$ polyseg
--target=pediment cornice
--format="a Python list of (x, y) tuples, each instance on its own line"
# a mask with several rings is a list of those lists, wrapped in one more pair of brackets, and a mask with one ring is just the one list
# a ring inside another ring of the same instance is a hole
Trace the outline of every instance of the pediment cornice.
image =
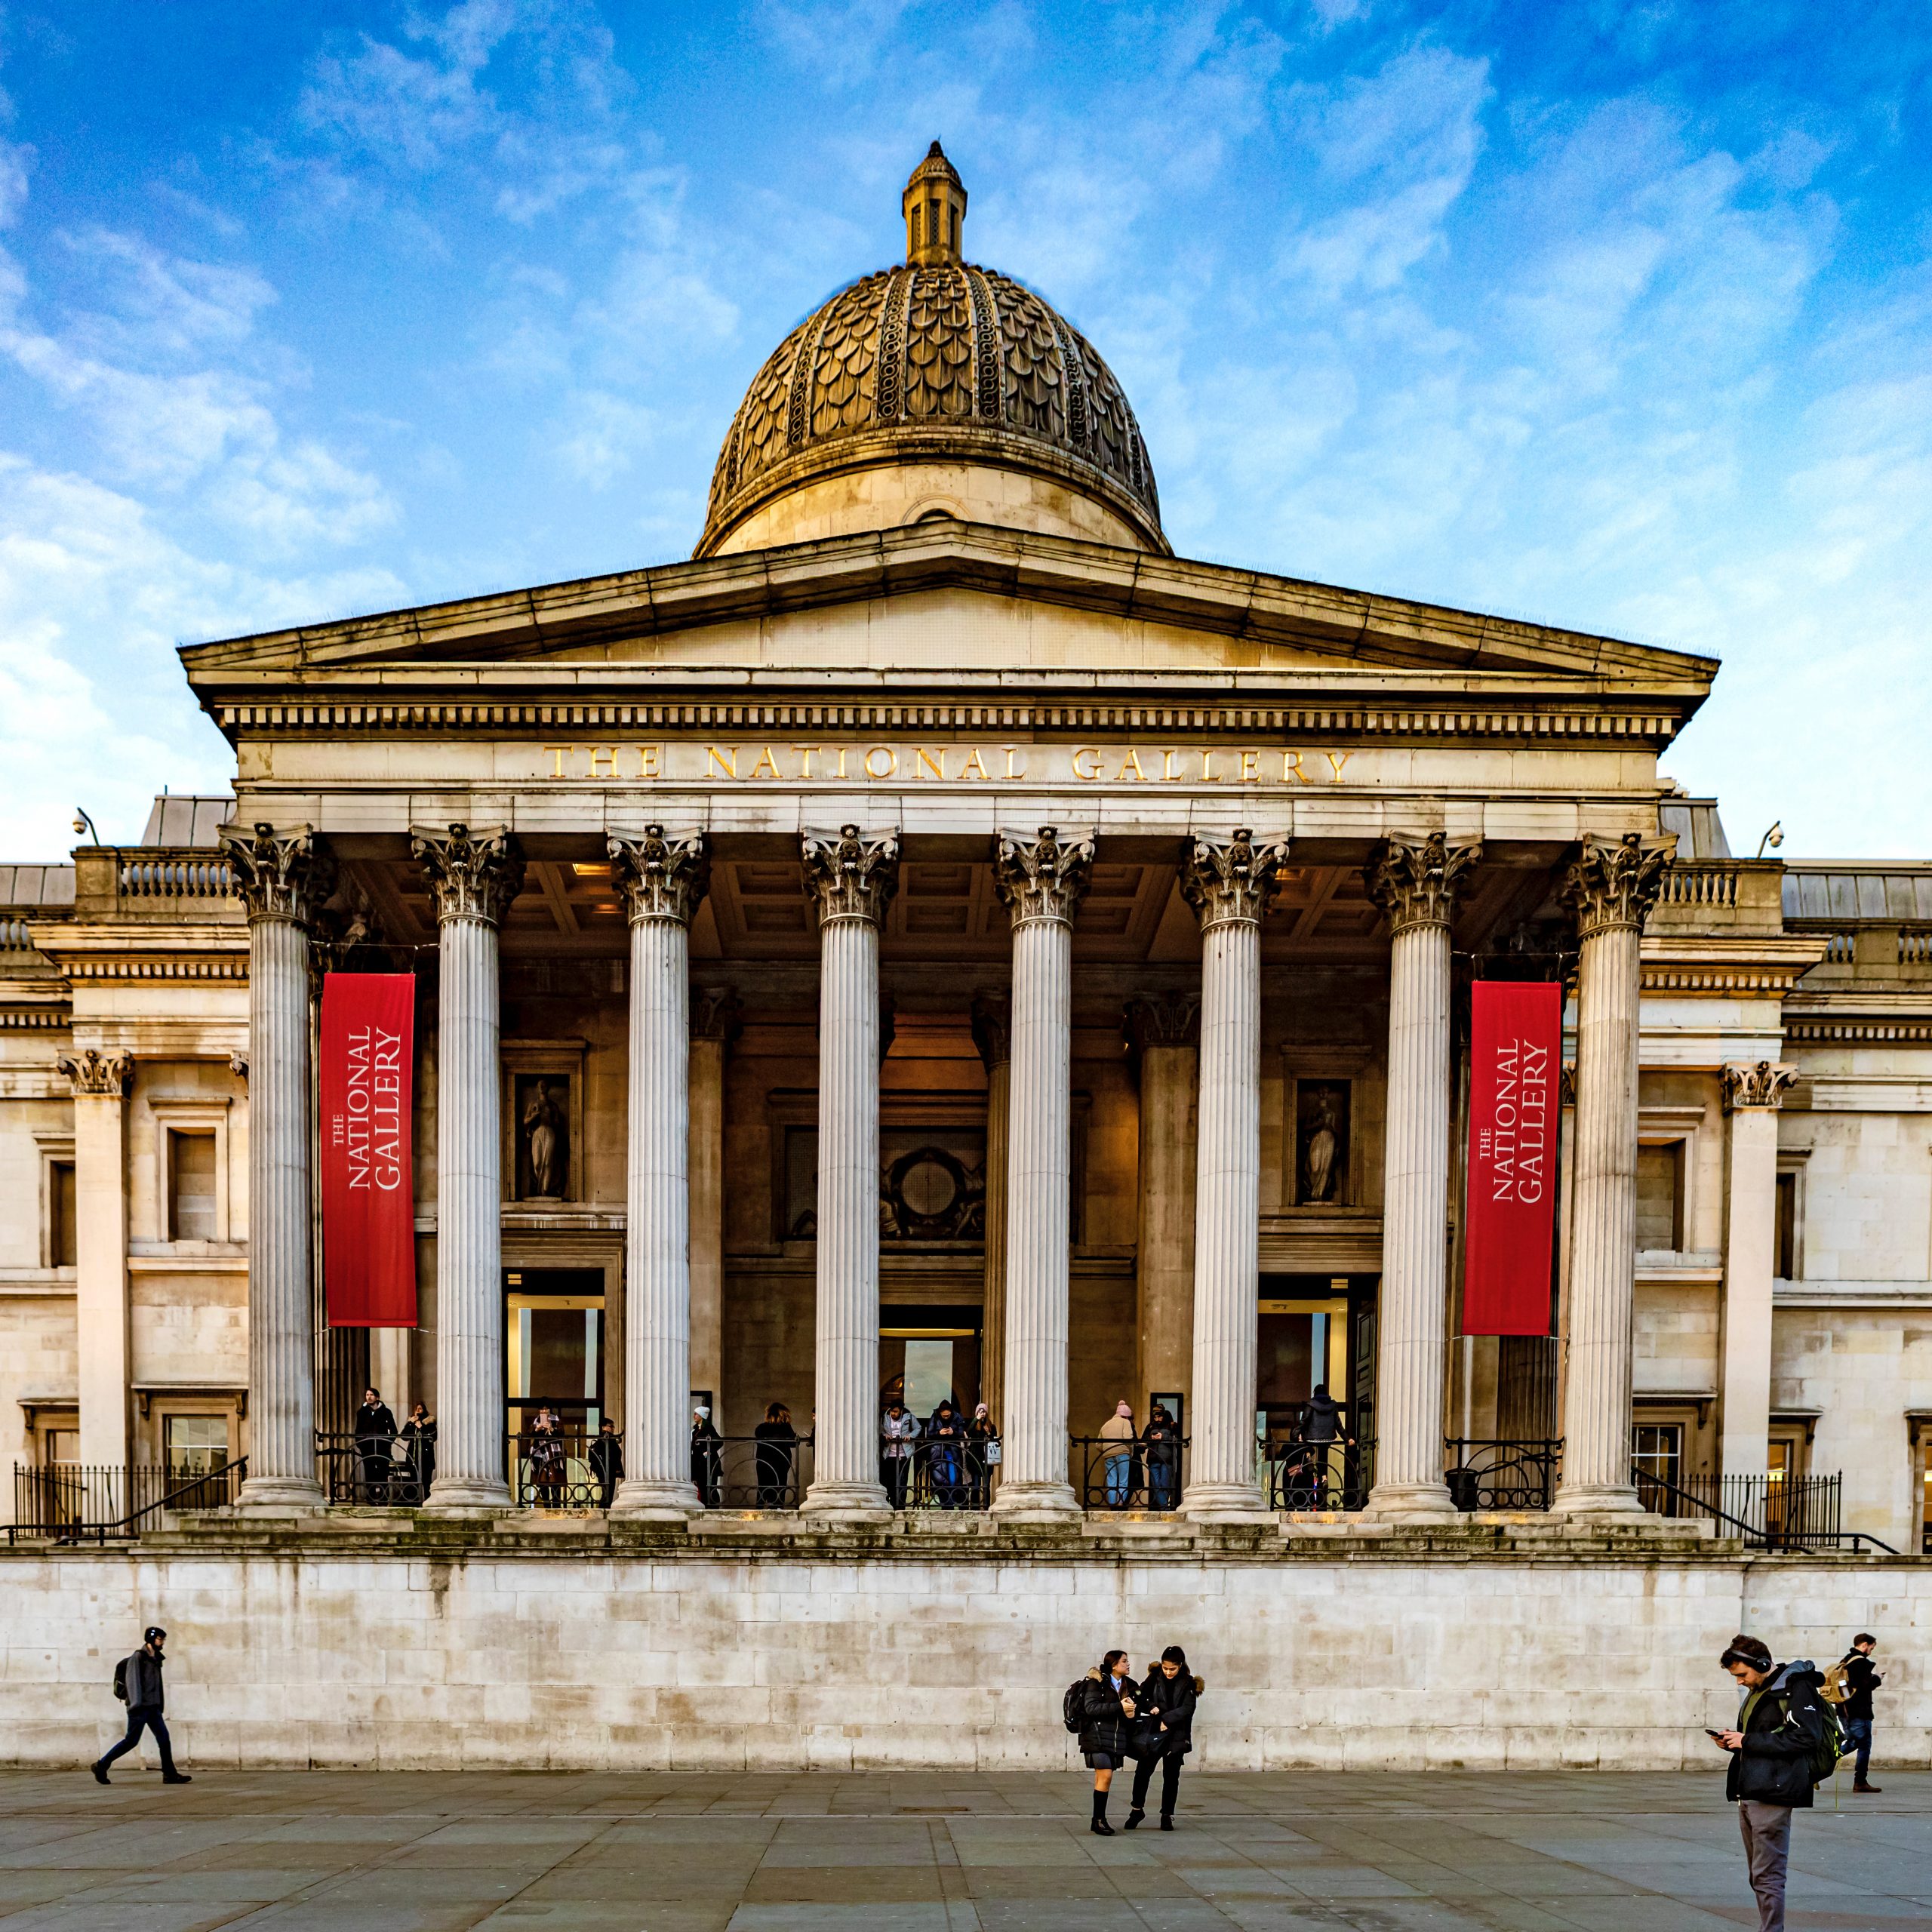
[[(1181, 729), (1213, 729), (1210, 716), (1247, 718), (1244, 728), (1334, 728), (1346, 714), (1464, 715), (1481, 737), (1486, 712), (1604, 714), (1607, 733), (1667, 740), (1703, 701), (1716, 671), (1715, 661), (1572, 631), (1062, 537), (949, 521), (693, 561), (186, 647), (181, 654), (192, 687), (224, 730), (338, 724), (387, 711), (395, 727), (433, 721), (448, 729), (497, 721), (518, 724), (733, 724), (748, 704), (776, 726), (787, 703), (822, 726), (827, 705), (856, 706), (852, 721), (870, 727), (916, 697), (985, 719), (991, 703), (1010, 724), (1094, 729), (1105, 712), (1128, 724), (1171, 715)], [(775, 661), (758, 641), (789, 617), (855, 606), (873, 620), (886, 600), (943, 592), (1087, 614), (1091, 644), (1053, 663), (964, 666), (938, 649), (886, 665)], [(1201, 645), (1155, 662), (1126, 662), (1108, 646), (1124, 626), (1159, 627), (1165, 640), (1191, 634)], [(675, 646), (724, 626), (740, 626), (745, 646), (680, 660)]]

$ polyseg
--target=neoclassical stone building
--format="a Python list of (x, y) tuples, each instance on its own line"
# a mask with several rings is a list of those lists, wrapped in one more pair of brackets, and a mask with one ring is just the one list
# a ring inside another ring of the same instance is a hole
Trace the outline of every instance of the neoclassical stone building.
[[(1932, 1358), (1932, 867), (1733, 857), (1713, 801), (1685, 798), (1660, 768), (1718, 668), (1667, 651), (1176, 558), (1132, 409), (1097, 351), (1038, 294), (963, 257), (965, 189), (936, 146), (905, 189), (906, 260), (840, 291), (772, 352), (730, 427), (690, 561), (186, 649), (189, 683), (235, 750), (234, 800), (162, 800), (138, 848), (80, 847), (71, 865), (0, 869), (0, 1399), (20, 1466), (248, 1463), (235, 1514), (154, 1521), (146, 1561), (232, 1571), (295, 1617), (333, 1589), (450, 1655), (500, 1616), (505, 1551), (674, 1606), (731, 1598), (745, 1657), (811, 1589), (858, 1606), (977, 1564), (955, 1664), (1011, 1646), (1011, 1617), (1070, 1633), (1066, 1592), (1134, 1625), (1149, 1588), (1201, 1626), (1238, 1613), (1263, 1703), (1274, 1615), (1312, 1588), (1335, 1610), (1336, 1661), (1369, 1629), (1480, 1677), (1485, 1631), (1512, 1592), (1647, 1629), (1660, 1690), (1682, 1682), (1675, 1650), (1795, 1601), (1922, 1603), (1917, 1570), (1864, 1555), (1754, 1559), (1652, 1511), (1666, 1481), (1842, 1474), (1844, 1526), (1915, 1553), (1925, 1536)], [(312, 1039), (320, 977), (332, 969), (415, 976), (414, 1192), (420, 1318), (414, 1329), (329, 1330), (318, 1276)], [(1460, 1321), (1470, 983), (1556, 979), (1569, 988), (1549, 1337), (1467, 1337)], [(820, 1720), (767, 1688), (755, 1660), (739, 1703), (660, 1704), (541, 1749), (584, 1761), (651, 1761), (682, 1721), (718, 1761), (780, 1757)], [(888, 1511), (881, 1405), (901, 1392), (914, 1411), (987, 1403), (1004, 1447), (979, 1509)], [(609, 1510), (532, 1514), (523, 1438), (545, 1407), (577, 1438), (614, 1420), (626, 1466)], [(364, 1380), (438, 1420), (430, 1491), (371, 1492), (340, 1447)], [(1121, 1512), (1092, 1441), (1122, 1398), (1141, 1424), (1159, 1401), (1186, 1439), (1171, 1496), (1138, 1459)], [(354, 1738), (313, 1716), (311, 1756), (434, 1762), (448, 1746), (375, 1684)], [(847, 1721), (832, 1761), (958, 1755), (879, 1714)], [(1601, 1761), (1675, 1761), (1695, 1698), (1638, 1739), (1601, 1720)], [(1294, 1463), (1306, 1403), (1320, 1383), (1343, 1401), (1353, 1446)], [(777, 1401), (811, 1442), (768, 1482), (746, 1441)], [(1256, 1705), (1228, 1761), (1313, 1759)], [(991, 1706), (974, 1719), (984, 1761), (1051, 1750)], [(46, 1589), (94, 1589), (119, 1557), (39, 1555)], [(523, 1761), (529, 1734), (481, 1708), (440, 1718)], [(826, 1638), (872, 1671), (882, 1638), (857, 1607)], [(1481, 1762), (1529, 1707), (1461, 1719)], [(1431, 1563), (1466, 1578), (1447, 1639)], [(1336, 1722), (1392, 1737), (1400, 1700)], [(463, 1579), (425, 1613), (423, 1560)], [(726, 1440), (694, 1456), (694, 1407)], [(82, 1721), (51, 1701), (46, 1749)]]

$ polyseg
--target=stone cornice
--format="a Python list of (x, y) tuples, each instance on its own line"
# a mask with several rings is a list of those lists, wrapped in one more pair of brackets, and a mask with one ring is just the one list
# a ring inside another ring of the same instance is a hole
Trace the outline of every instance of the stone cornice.
[[(1243, 705), (1350, 691), (1365, 709), (1540, 712), (1575, 709), (1579, 735), (1623, 712), (1626, 737), (1668, 740), (1703, 701), (1717, 669), (1714, 661), (1597, 636), (1037, 533), (949, 522), (845, 537), (188, 647), (181, 654), (192, 688), (225, 730), (301, 727), (285, 708), (331, 712), (330, 693), (390, 692), (402, 706), (440, 690), (457, 714), (490, 691), (657, 693), (730, 685), (740, 694), (804, 690), (819, 704), (860, 683), (881, 697), (894, 688), (984, 690), (991, 674), (1010, 690), (1014, 678), (974, 667), (881, 672), (771, 668), (750, 650), (742, 665), (679, 668), (601, 655), (611, 645), (927, 591), (975, 591), (1240, 641), (1241, 663), (1170, 669), (1137, 663), (1071, 669), (1039, 678), (1042, 689), (1074, 688), (1123, 703), (1164, 685), (1182, 705), (1204, 691)], [(725, 721), (691, 718), (693, 729)]]
[(1641, 945), (1641, 987), (1645, 993), (1697, 997), (1788, 997), (1822, 955), (1823, 941), (1809, 936), (1699, 934), (1674, 929), (1663, 934), (1646, 932)]

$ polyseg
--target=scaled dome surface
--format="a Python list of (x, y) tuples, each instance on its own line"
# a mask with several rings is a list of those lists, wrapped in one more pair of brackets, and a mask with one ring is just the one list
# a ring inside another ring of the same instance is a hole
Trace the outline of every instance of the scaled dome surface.
[(894, 527), (938, 515), (1051, 532), (1167, 554), (1155, 481), (1138, 423), (1118, 380), (1088, 340), (1041, 297), (1003, 274), (964, 262), (958, 249), (968, 195), (937, 141), (903, 191), (908, 260), (844, 288), (794, 328), (763, 365), (737, 413), (715, 466), (699, 557)]

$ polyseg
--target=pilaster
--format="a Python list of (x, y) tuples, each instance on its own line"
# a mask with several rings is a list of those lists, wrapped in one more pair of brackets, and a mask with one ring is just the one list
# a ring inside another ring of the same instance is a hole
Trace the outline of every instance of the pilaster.
[(1724, 1295), (1720, 1324), (1719, 1466), (1721, 1474), (1762, 1475), (1767, 1469), (1775, 1269), (1778, 1112), (1784, 1094), (1798, 1078), (1795, 1067), (1767, 1061), (1725, 1066), (1721, 1072), (1727, 1131)]
[(128, 1461), (130, 1355), (125, 1100), (134, 1077), (131, 1057), (91, 1049), (57, 1060), (57, 1070), (69, 1078), (73, 1094), (75, 1211), (75, 1300), (80, 1462), (90, 1469), (123, 1467)]
[(1011, 1018), (1010, 999), (1003, 992), (976, 995), (971, 1008), (971, 1027), (987, 1075), (983, 1276), (982, 1396), (996, 1426), (1004, 1416), (1005, 1391), (1007, 1197), (1010, 1142)]
[(1136, 997), (1126, 1004), (1123, 1027), (1138, 1073), (1139, 1108), (1137, 1278), (1137, 1414), (1149, 1417), (1155, 1392), (1179, 1392), (1184, 1398), (1181, 1420), (1184, 1431), (1193, 1421), (1194, 1256), (1201, 1001), (1197, 993)]

